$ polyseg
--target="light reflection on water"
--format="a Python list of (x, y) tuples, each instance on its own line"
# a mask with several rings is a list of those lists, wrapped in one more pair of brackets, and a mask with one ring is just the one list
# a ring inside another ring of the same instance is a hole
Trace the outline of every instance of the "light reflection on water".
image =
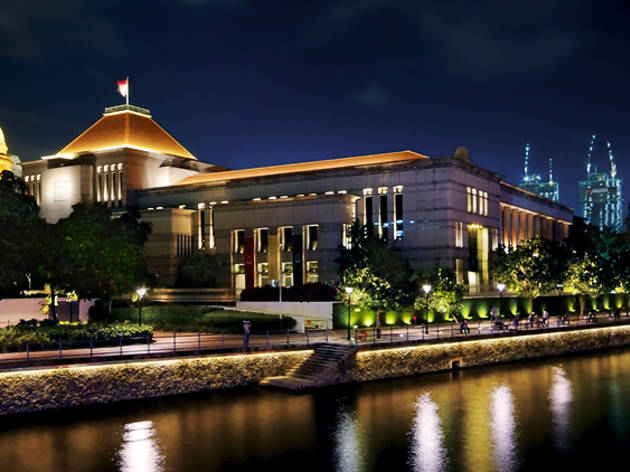
[(152, 421), (141, 421), (132, 423), (124, 424), (122, 438), (123, 441), (118, 456), (119, 471), (123, 472), (162, 472), (164, 469), (164, 456), (161, 451), (156, 438), (157, 434)]
[(412, 439), (410, 452), (412, 469), (417, 472), (440, 472), (446, 470), (447, 464), (447, 454), (443, 445), (444, 439), (444, 435), (442, 428), (441, 420), (438, 414), (438, 406), (433, 400), (430, 393), (425, 393), (416, 400), (415, 407), (415, 415), (412, 424), (411, 437)]
[(363, 470), (363, 457), (361, 440), (358, 422), (355, 413), (349, 413), (345, 408), (339, 410), (336, 420), (336, 428), (334, 432), (334, 461), (337, 472), (357, 472)]
[(490, 416), (494, 459), (496, 470), (504, 472), (514, 470), (516, 465), (516, 424), (514, 414), (514, 402), (512, 392), (509, 386), (505, 385), (500, 385), (492, 390), (490, 401)]
[(557, 450), (565, 453), (568, 449), (569, 428), (570, 418), (570, 408), (573, 397), (572, 385), (563, 367), (553, 367), (553, 381), (549, 395), (552, 426), (552, 436), (554, 445)]
[(434, 375), (321, 390), (297, 395), (265, 390), (236, 391), (104, 407), (99, 410), (66, 410), (43, 417), (3, 419), (0, 423), (0, 471), (9, 463), (11, 472), (130, 472), (239, 472), (255, 470), (314, 472), (396, 471), (400, 470), (481, 472), (533, 470), (540, 472), (597, 469), (600, 456), (611, 462), (624, 461), (630, 441), (630, 350), (563, 358), (561, 368), (556, 360), (465, 370), (455, 375)]

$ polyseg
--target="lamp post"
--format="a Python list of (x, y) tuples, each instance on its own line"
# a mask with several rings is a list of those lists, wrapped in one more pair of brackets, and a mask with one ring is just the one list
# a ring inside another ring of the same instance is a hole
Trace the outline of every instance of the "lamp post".
[(428, 310), (429, 294), (432, 288), (430, 284), (424, 284), (423, 283), (422, 288), (425, 294), (425, 334), (428, 334)]
[(348, 296), (347, 303), (347, 340), (350, 341), (351, 339), (350, 315), (351, 299), (351, 295), (353, 292), (353, 287), (347, 286), (345, 288), (345, 292), (346, 292)]
[(138, 303), (139, 313), (138, 311), (139, 317), (139, 325), (143, 324), (142, 323), (141, 311), (142, 309), (142, 299), (145, 295), (147, 293), (147, 289), (145, 287), (141, 287), (136, 290), (136, 294), (138, 295)]
[(497, 286), (499, 293), (499, 299), (500, 297), (499, 306), (499, 317), (500, 315), (502, 294), (506, 286), (504, 283), (498, 283)]
[(559, 297), (560, 295), (561, 297), (563, 289), (563, 285), (562, 283), (558, 283), (556, 287), (557, 287)]

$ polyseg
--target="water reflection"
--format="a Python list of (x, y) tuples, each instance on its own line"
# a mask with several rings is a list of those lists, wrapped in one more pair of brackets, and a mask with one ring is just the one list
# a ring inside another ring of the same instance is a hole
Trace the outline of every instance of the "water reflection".
[(418, 398), (415, 405), (415, 409), (416, 413), (412, 425), (412, 436), (411, 463), (414, 471), (431, 472), (438, 472), (446, 470), (447, 462), (447, 455), (444, 445), (444, 435), (442, 428), (441, 420), (438, 414), (438, 406), (433, 400), (430, 393), (426, 393)]
[(568, 450), (568, 437), (570, 418), (570, 405), (573, 399), (572, 385), (566, 374), (565, 370), (561, 367), (553, 367), (553, 381), (549, 396), (551, 413), (553, 444), (558, 451), (565, 452)]
[(334, 432), (334, 462), (336, 466), (336, 470), (340, 472), (355, 472), (363, 469), (363, 457), (361, 449), (361, 441), (358, 423), (356, 415), (350, 413), (344, 409), (340, 409), (336, 419), (336, 428)]
[(164, 456), (159, 447), (156, 437), (157, 434), (152, 421), (141, 421), (123, 425), (124, 431), (122, 437), (123, 443), (118, 454), (119, 464), (119, 470), (122, 472), (160, 472), (164, 470)]
[(493, 388), (490, 398), (490, 417), (494, 458), (495, 466), (496, 470), (504, 472), (514, 470), (516, 465), (516, 425), (514, 415), (514, 402), (511, 390), (506, 384)]

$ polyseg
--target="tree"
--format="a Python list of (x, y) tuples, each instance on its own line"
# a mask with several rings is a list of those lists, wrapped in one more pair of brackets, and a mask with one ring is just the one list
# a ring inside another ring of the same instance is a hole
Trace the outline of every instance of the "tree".
[(51, 298), (51, 316), (56, 320), (56, 314), (54, 310), (56, 291), (61, 290), (66, 292), (75, 291), (79, 298), (84, 299), (100, 298), (109, 301), (114, 294), (133, 291), (139, 284), (146, 284), (151, 278), (147, 271), (142, 245), (150, 233), (150, 226), (138, 221), (139, 215), (131, 211), (113, 220), (110, 210), (104, 206), (79, 203), (73, 207), (72, 215), (49, 226), (41, 242), (42, 254), (40, 272), (48, 284)]
[(532, 238), (520, 242), (513, 250), (508, 252), (501, 246), (493, 253), (492, 260), (493, 269), (499, 280), (507, 285), (509, 289), (524, 297), (528, 298), (530, 309), (533, 309), (533, 300), (537, 297), (554, 289), (555, 283), (561, 279), (563, 257), (561, 248), (557, 243), (541, 238)]
[(229, 259), (227, 255), (221, 254), (212, 254), (204, 252), (195, 252), (183, 258), (178, 267), (177, 282), (177, 286), (182, 287), (218, 287), (218, 281), (227, 277), (229, 272)]
[(409, 265), (407, 260), (403, 259), (400, 255), (375, 233), (372, 227), (361, 225), (357, 219), (350, 227), (350, 247), (340, 247), (340, 255), (337, 260), (339, 276), (343, 284), (354, 288), (351, 301), (376, 313), (375, 325), (379, 338), (382, 322), (382, 317), (385, 312), (409, 305), (413, 302), (413, 295), (415, 291), (413, 272)]
[(590, 253), (586, 252), (580, 255), (575, 255), (568, 260), (564, 281), (564, 285), (567, 290), (577, 295), (579, 302), (579, 311), (580, 315), (584, 314), (584, 302), (585, 296), (589, 293), (600, 293), (602, 290), (602, 284), (600, 280), (600, 270), (596, 262), (592, 257)]
[(431, 291), (428, 296), (423, 292), (419, 292), (415, 301), (415, 309), (422, 309), (431, 310), (435, 312), (452, 315), (460, 313), (465, 289), (463, 285), (457, 283), (455, 272), (451, 269), (447, 267), (435, 267), (428, 276), (419, 275), (417, 278), (427, 280), (431, 283)]
[(37, 242), (45, 224), (39, 216), (39, 209), (33, 197), (27, 195), (24, 182), (9, 171), (3, 171), (0, 176), (0, 296), (15, 295), (26, 289), (30, 288), (32, 275), (36, 272), (38, 256), (38, 247)]

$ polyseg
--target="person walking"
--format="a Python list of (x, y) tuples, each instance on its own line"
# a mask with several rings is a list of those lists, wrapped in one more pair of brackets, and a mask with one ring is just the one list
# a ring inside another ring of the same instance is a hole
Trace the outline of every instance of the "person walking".
[(251, 322), (248, 320), (243, 322), (243, 338), (244, 348), (248, 350), (249, 339), (251, 327)]

